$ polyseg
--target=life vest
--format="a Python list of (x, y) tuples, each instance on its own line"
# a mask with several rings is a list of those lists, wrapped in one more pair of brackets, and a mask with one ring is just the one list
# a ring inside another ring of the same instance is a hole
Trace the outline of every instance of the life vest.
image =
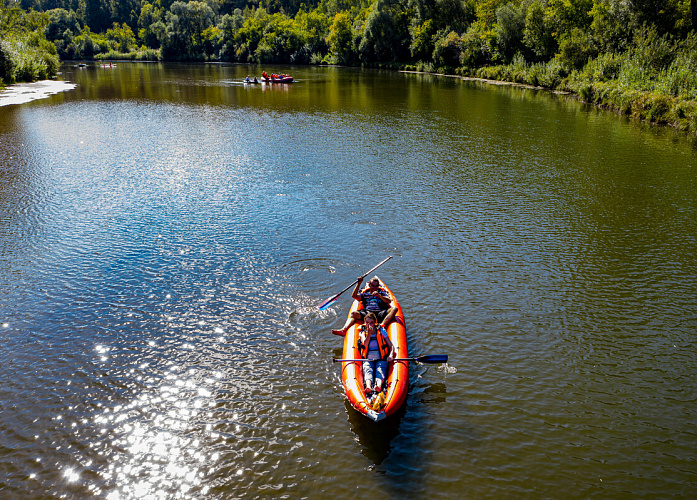
[[(378, 328), (376, 337), (381, 358), (383, 360), (387, 358), (391, 352), (390, 348), (385, 338), (386, 333), (384, 328)], [(366, 358), (368, 353), (370, 341), (370, 336), (367, 336), (366, 343), (367, 344), (363, 344), (360, 340), (360, 336), (367, 330), (364, 324), (361, 328), (361, 332), (359, 336), (358, 344), (358, 348), (359, 352), (361, 358)]]

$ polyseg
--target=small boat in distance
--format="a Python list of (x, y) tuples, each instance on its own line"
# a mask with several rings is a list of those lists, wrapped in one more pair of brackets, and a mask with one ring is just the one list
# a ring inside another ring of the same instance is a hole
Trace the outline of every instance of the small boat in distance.
[(272, 74), (270, 75), (264, 71), (262, 74), (261, 82), (266, 83), (293, 83), (293, 77), (287, 74)]
[(259, 82), (259, 81), (256, 76), (252, 79), (248, 76), (243, 81), (243, 83), (248, 84), (258, 84)]

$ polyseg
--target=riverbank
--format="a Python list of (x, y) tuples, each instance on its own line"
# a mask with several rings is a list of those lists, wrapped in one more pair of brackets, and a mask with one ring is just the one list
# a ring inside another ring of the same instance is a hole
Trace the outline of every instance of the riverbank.
[(581, 101), (611, 112), (620, 114), (656, 125), (671, 127), (697, 136), (697, 100), (687, 99), (659, 92), (628, 88), (616, 80), (604, 81), (593, 81), (583, 77), (580, 71), (564, 77), (558, 76), (541, 85), (540, 67), (502, 66), (480, 68), (476, 74), (494, 75), (499, 78), (489, 78), (477, 76), (409, 70), (399, 71), (406, 73), (427, 74), (450, 77), (470, 81), (475, 81), (491, 85), (508, 85), (572, 96)]

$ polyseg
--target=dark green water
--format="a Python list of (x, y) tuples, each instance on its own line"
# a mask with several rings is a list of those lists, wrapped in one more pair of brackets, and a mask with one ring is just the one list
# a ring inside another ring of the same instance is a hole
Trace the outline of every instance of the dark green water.
[[(430, 76), (333, 68), (285, 68), (298, 82), (287, 86), (245, 86), (239, 80), (262, 70), (246, 66), (121, 64), (114, 68), (64, 66), (62, 78), (77, 84), (77, 89), (25, 104), (0, 107), (0, 495), (4, 498), (384, 498), (624, 498), (687, 497), (697, 489), (696, 338), (697, 321), (697, 150), (688, 138), (588, 108), (562, 96)], [(346, 403), (333, 357), (341, 352), (340, 340), (329, 332), (343, 323), (350, 304), (349, 291), (330, 309), (321, 313), (315, 306), (388, 255), (396, 257), (378, 271), (403, 304), (412, 355), (449, 354), (449, 366), (413, 366), (408, 402), (399, 417), (377, 426), (356, 415)]]

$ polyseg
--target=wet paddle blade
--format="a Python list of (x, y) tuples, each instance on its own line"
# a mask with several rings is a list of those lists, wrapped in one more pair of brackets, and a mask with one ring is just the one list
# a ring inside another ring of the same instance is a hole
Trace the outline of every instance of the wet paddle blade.
[(431, 364), (440, 363), (447, 363), (448, 359), (448, 355), (427, 355), (415, 358), (415, 361), (422, 363), (427, 363)]
[(330, 307), (337, 301), (338, 297), (339, 296), (334, 296), (327, 299), (318, 306), (320, 311), (321, 310), (325, 310)]

